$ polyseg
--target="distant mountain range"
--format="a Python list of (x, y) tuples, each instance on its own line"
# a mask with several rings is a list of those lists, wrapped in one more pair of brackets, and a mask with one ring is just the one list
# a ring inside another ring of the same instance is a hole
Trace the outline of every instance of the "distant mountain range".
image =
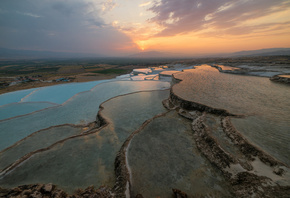
[(282, 55), (290, 55), (290, 48), (270, 48), (266, 49), (254, 50), (246, 51), (242, 51), (228, 54), (228, 56), (265, 56)]
[(270, 48), (268, 49), (253, 50), (247, 51), (242, 51), (231, 53), (216, 54), (204, 55), (199, 55), (195, 54), (191, 55), (187, 55), (175, 53), (168, 53), (156, 51), (146, 51), (131, 55), (128, 57), (137, 58), (175, 58), (173, 57), (182, 58), (193, 58), (212, 57), (232, 57), (251, 56), (264, 56), (283, 55), (290, 55), (290, 48)]
[(95, 54), (83, 53), (78, 53), (60, 52), (46, 51), (26, 50), (20, 50), (14, 49), (0, 48), (0, 59), (46, 59), (57, 58), (61, 59), (72, 58), (83, 58), (88, 57), (92, 58), (97, 57), (103, 57), (105, 56)]
[[(285, 55), (290, 55), (290, 48), (270, 48), (268, 49), (253, 50), (247, 51), (243, 51), (231, 53), (216, 54), (206, 55), (199, 55), (195, 54), (191, 55), (187, 55), (175, 53), (171, 53), (156, 51), (147, 51), (134, 54), (128, 56), (124, 56), (124, 58), (191, 58), (214, 57), (230, 57), (253, 56), (262, 56)], [(81, 53), (56, 52), (50, 51), (23, 50), (10, 49), (4, 48), (0, 48), (0, 59), (49, 59), (56, 58), (60, 59), (77, 58), (92, 58), (109, 57), (107, 56), (97, 54)]]

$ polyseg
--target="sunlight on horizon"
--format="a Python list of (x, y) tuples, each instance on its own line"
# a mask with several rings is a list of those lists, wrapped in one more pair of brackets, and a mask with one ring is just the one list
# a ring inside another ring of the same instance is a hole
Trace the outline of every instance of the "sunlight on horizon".
[[(238, 9), (237, 6), (244, 6), (248, 2), (239, 1), (241, 5), (228, 4), (225, 0), (225, 4), (219, 7), (214, 11), (205, 15), (205, 18), (211, 15), (211, 17), (199, 22), (204, 24), (199, 29), (182, 31), (175, 33), (178, 28), (178, 22), (182, 19), (178, 18), (174, 19), (174, 8), (171, 8), (172, 12), (169, 13), (169, 16), (164, 15), (162, 19), (167, 16), (168, 18), (161, 23), (154, 22), (151, 17), (144, 20), (144, 16), (134, 16), (130, 22), (122, 22), (122, 17), (116, 11), (115, 16), (121, 22), (114, 26), (120, 31), (124, 33), (132, 39), (138, 46), (141, 51), (155, 50), (187, 53), (194, 52), (205, 53), (207, 52), (212, 53), (229, 52), (243, 50), (251, 50), (264, 48), (285, 47), (289, 47), (290, 36), (290, 15), (289, 0), (279, 6), (272, 6), (272, 14), (269, 10), (265, 10), (265, 14), (261, 14), (261, 16), (257, 16), (250, 11), (244, 14), (245, 20), (240, 20), (235, 24), (228, 26), (219, 21), (214, 16), (220, 13), (228, 14), (231, 10)], [(147, 13), (148, 16), (155, 17), (150, 9), (151, 2), (140, 1), (139, 8), (134, 8), (135, 3), (130, 6), (130, 1), (127, 1), (127, 4), (122, 7), (123, 2), (119, 4), (118, 10), (127, 9), (143, 9), (141, 13)], [(166, 30), (167, 25), (173, 33), (172, 35), (162, 35), (162, 31)], [(202, 3), (199, 3), (197, 9), (202, 7)], [(252, 14), (254, 17), (247, 18), (246, 16)], [(210, 23), (204, 23), (204, 21), (213, 21)], [(186, 24), (179, 27), (183, 29)], [(230, 21), (224, 23), (230, 23)]]
[(142, 51), (158, 51), (188, 54), (197, 53), (216, 53), (267, 48), (285, 48), (290, 47), (290, 0), (257, 0), (253, 1), (239, 0), (235, 1), (225, 0), (218, 1), (208, 0), (201, 1), (195, 0), (185, 0), (181, 2), (169, 0), (156, 1), (144, 0), (104, 0), (97, 2), (93, 0), (85, 0), (61, 1), (53, 0), (40, 3), (35, 0), (20, 2), (17, 6), (9, 0), (3, 0), (0, 4), (0, 16), (2, 20), (0, 24), (1, 32), (0, 43), (2, 48), (76, 52), (89, 53), (96, 53), (106, 55), (128, 55)]

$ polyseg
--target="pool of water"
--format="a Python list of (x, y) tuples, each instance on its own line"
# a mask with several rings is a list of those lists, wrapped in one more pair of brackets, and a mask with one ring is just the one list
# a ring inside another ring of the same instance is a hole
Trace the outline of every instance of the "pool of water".
[(169, 90), (164, 91), (142, 92), (114, 98), (103, 104), (104, 109), (102, 112), (103, 116), (111, 123), (107, 127), (93, 134), (88, 135), (68, 140), (55, 146), (50, 150), (36, 154), (3, 178), (0, 179), (0, 183), (1, 187), (13, 187), (24, 184), (37, 183), (47, 183), (52, 182), (68, 192), (72, 192), (78, 188), (85, 188), (91, 185), (98, 187), (101, 185), (108, 185), (112, 187), (115, 181), (114, 170), (114, 162), (116, 155), (126, 138), (142, 124), (146, 120), (167, 110), (162, 105), (161, 101), (169, 97)]
[(204, 65), (192, 70), (186, 70), (186, 72), (174, 74), (183, 81), (173, 86), (173, 91), (182, 98), (216, 108), (227, 109), (230, 113), (246, 115), (246, 118), (240, 118), (232, 119), (234, 126), (253, 143), (268, 152), (279, 160), (283, 161), (289, 165), (290, 147), (289, 148), (290, 136), (290, 89), (289, 85), (273, 82), (264, 77), (246, 76), (221, 73), (211, 67)]
[(270, 154), (277, 159), (285, 163), (290, 167), (290, 158), (289, 160), (290, 152), (290, 133), (289, 135), (290, 127), (290, 122), (278, 122), (278, 123), (274, 120), (264, 119), (261, 117), (255, 116), (251, 116), (244, 119), (232, 118), (231, 120), (236, 129), (243, 134), (246, 138), (259, 147), (263, 150)]
[[(123, 75), (114, 80), (83, 83), (76, 83), (19, 91), (0, 95), (0, 119), (13, 118), (8, 120), (0, 120), (0, 171), (23, 156), (31, 152), (50, 147), (44, 151), (38, 152), (7, 174), (0, 178), (0, 186), (9, 188), (24, 184), (41, 183), (52, 183), (71, 193), (78, 188), (85, 188), (91, 185), (98, 187), (102, 185), (113, 186), (115, 181), (114, 168), (114, 163), (116, 155), (125, 140), (147, 120), (158, 114), (168, 111), (162, 106), (162, 100), (168, 98), (170, 83), (166, 82), (170, 77), (155, 78), (162, 69), (148, 70), (135, 70), (136, 75)], [(231, 113), (245, 115), (241, 118), (230, 118), (233, 124), (248, 140), (273, 156), (289, 165), (290, 149), (289, 145), (290, 137), (290, 93), (288, 85), (273, 82), (264, 77), (246, 76), (221, 73), (216, 69), (206, 65), (193, 68), (180, 65), (174, 65), (176, 70), (186, 69), (185, 72), (171, 72), (166, 70), (165, 74), (172, 74), (183, 81), (174, 85), (172, 89), (175, 94), (182, 98), (216, 108), (225, 109)], [(231, 197), (231, 190), (224, 178), (216, 168), (212, 166), (196, 147), (190, 121), (183, 118), (174, 112), (170, 112), (163, 116), (156, 118), (152, 121), (133, 138), (128, 150), (128, 161), (131, 172), (132, 190), (132, 197), (139, 193), (146, 197), (172, 197), (172, 188), (180, 189), (190, 196), (213, 197)], [(219, 117), (211, 115), (205, 115), (205, 123), (210, 130), (210, 134), (220, 142), (226, 151), (239, 158), (240, 151), (231, 143), (222, 130)], [(104, 107), (102, 114), (109, 124), (93, 133), (68, 139), (67, 138), (84, 132), (86, 125), (96, 120), (100, 104)], [(70, 126), (65, 124), (73, 124), (78, 126)], [(63, 142), (55, 143), (65, 139)]]
[(221, 73), (214, 68), (204, 65), (191, 70), (186, 70), (186, 72), (174, 74), (174, 76), (183, 80), (182, 82), (177, 84), (173, 87), (173, 91), (179, 96), (187, 100), (196, 102), (216, 108), (225, 109), (234, 114), (240, 114), (266, 116), (272, 119), (290, 121), (289, 111), (290, 113), (290, 100), (287, 100), (290, 96), (289, 86), (271, 81), (267, 78), (261, 77), (236, 75)]
[(32, 89), (22, 90), (8, 93), (2, 94), (0, 96), (0, 106), (5, 105), (11, 103), (20, 102), (21, 100), (22, 99), (33, 92), (34, 91), (38, 89), (39, 88), (34, 88)]
[(36, 102), (30, 103), (32, 102), (28, 102), (26, 103), (13, 103), (1, 106), (0, 109), (0, 120), (11, 118), (13, 117), (27, 114), (44, 109), (51, 107), (55, 107), (59, 105), (51, 103), (45, 102)]
[(53, 86), (43, 87), (38, 89), (28, 96), (22, 99), (22, 102), (35, 102), (42, 101), (60, 104), (64, 103), (66, 101), (72, 97), (76, 94), (77, 94), (84, 91), (88, 91), (97, 85), (105, 82), (109, 82), (111, 80), (101, 80), (99, 81), (95, 81), (79, 83), (73, 83), (57, 85)]
[(169, 88), (170, 86), (169, 82), (149, 81), (116, 81), (112, 82), (104, 83), (97, 86), (93, 89), (87, 92), (84, 92), (72, 98), (61, 106), (48, 109), (24, 116), (0, 122), (0, 150), (1, 150), (13, 144), (23, 138), (36, 131), (47, 128), (51, 126), (66, 124), (86, 124), (95, 121), (99, 108), (99, 105), (103, 102), (113, 97), (134, 92), (150, 90), (160, 90)]
[(105, 80), (95, 81), (80, 83), (75, 83), (63, 84), (32, 89), (17, 91), (5, 94), (0, 95), (0, 120), (22, 115), (28, 114), (36, 111), (50, 107), (59, 105), (65, 102), (77, 94), (82, 93), (80, 92), (88, 91), (93, 88), (97, 85), (102, 83), (112, 81), (116, 79), (111, 80)]
[(0, 170), (2, 170), (13, 163), (17, 160), (29, 153), (37, 150), (45, 148), (53, 144), (58, 141), (66, 138), (71, 136), (81, 134), (83, 131), (82, 127), (62, 126), (58, 126), (60, 127), (55, 127), (40, 131), (32, 135), (17, 143), (10, 148), (5, 151), (0, 152)]

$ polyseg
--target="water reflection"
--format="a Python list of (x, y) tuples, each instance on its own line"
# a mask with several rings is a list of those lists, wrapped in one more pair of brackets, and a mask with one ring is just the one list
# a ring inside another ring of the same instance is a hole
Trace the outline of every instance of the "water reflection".
[(197, 102), (215, 108), (225, 109), (232, 113), (246, 115), (247, 118), (233, 119), (233, 123), (242, 134), (246, 136), (249, 140), (279, 159), (289, 164), (290, 148), (289, 149), (290, 133), (289, 135), (290, 127), (290, 95), (289, 86), (279, 83), (275, 83), (264, 77), (245, 76), (221, 73), (216, 69), (206, 65), (203, 65), (191, 70), (186, 70), (186, 72), (174, 74), (175, 77), (184, 80), (173, 86), (173, 90), (177, 95), (186, 100)]

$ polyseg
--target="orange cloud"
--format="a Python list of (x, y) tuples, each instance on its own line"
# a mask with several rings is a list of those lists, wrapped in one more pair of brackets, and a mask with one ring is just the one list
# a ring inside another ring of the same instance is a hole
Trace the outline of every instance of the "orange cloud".
[(216, 1), (208, 0), (199, 1), (193, 0), (172, 1), (168, 0), (164, 0), (154, 4), (149, 10), (153, 12), (155, 16), (148, 20), (146, 24), (139, 23), (129, 27), (124, 26), (119, 29), (127, 35), (138, 45), (140, 49), (190, 53), (209, 53), (237, 51), (242, 50), (275, 47), (290, 47), (289, 37), (290, 27), (290, 0), (257, 0), (253, 1), (225, 0)]
[(153, 2), (148, 1), (150, 2), (146, 2), (139, 5), (139, 7), (145, 7), (151, 4)]
[[(230, 32), (230, 30), (238, 27), (246, 21), (257, 19), (274, 14), (280, 13), (284, 11), (288, 11), (288, 21), (290, 17), (289, 11), (290, 5), (290, 0), (260, 0), (250, 1), (228, 0), (218, 0), (220, 1), (206, 0), (201, 1), (193, 0), (182, 0), (182, 2), (169, 0), (162, 0), (161, 3), (155, 4), (149, 9), (157, 16), (150, 19), (150, 21), (164, 27), (164, 29), (154, 36), (172, 36), (191, 32), (195, 32), (207, 29), (212, 28), (217, 32), (226, 29)], [(246, 27), (244, 28), (250, 31), (254, 31)], [(260, 27), (265, 28), (260, 26), (255, 28), (257, 29)]]

